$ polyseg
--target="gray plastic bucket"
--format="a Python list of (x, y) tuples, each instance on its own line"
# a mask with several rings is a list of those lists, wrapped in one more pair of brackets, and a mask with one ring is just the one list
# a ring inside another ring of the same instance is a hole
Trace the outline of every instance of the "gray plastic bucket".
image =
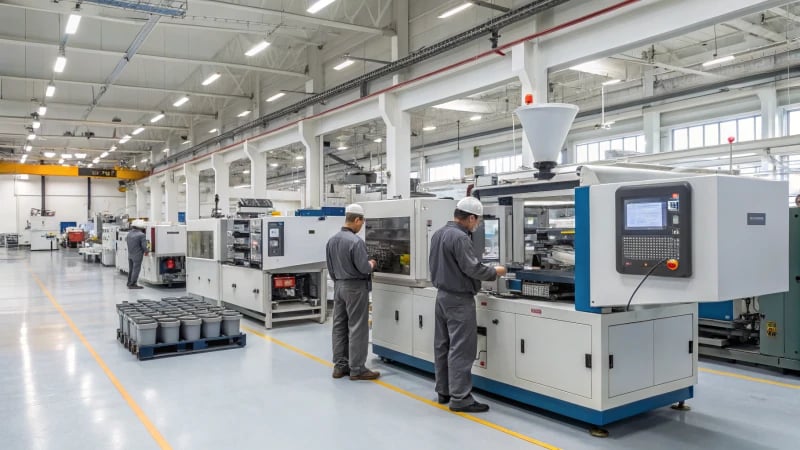
[(144, 318), (134, 317), (132, 320), (136, 335), (136, 342), (139, 346), (146, 345), (154, 345), (156, 342), (156, 332), (158, 324), (155, 320), (148, 318)]
[(136, 311), (130, 311), (125, 313), (125, 317), (123, 330), (123, 334), (131, 338), (131, 339), (135, 339), (135, 330), (134, 326), (132, 322), (135, 318), (145, 318), (145, 316)]
[(212, 313), (199, 314), (199, 316), (202, 320), (202, 337), (207, 338), (214, 338), (219, 337), (220, 333), (222, 318), (216, 314)]
[(182, 340), (192, 341), (200, 339), (202, 320), (193, 315), (186, 315), (184, 316), (180, 316), (179, 319), (181, 324), (180, 329), (180, 335)]
[(240, 334), (240, 322), (242, 315), (235, 311), (227, 310), (222, 312), (222, 334), (229, 336), (235, 336)]
[(158, 320), (157, 338), (159, 342), (168, 344), (177, 343), (180, 337), (179, 334), (181, 322), (178, 319), (166, 317)]

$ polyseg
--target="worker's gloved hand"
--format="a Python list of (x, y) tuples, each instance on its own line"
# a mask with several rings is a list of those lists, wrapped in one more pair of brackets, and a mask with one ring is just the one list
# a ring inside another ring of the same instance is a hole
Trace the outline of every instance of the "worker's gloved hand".
[(507, 269), (503, 266), (495, 266), (495, 270), (498, 277), (503, 276), (505, 276), (507, 273)]

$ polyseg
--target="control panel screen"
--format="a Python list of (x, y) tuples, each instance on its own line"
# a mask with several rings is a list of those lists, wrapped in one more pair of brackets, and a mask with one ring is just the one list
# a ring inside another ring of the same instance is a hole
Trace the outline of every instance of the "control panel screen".
[(685, 182), (620, 187), (616, 193), (616, 230), (617, 272), (627, 274), (648, 274), (666, 277), (689, 277), (692, 273), (691, 248), (691, 186)]
[(660, 230), (664, 229), (666, 222), (666, 203), (655, 201), (639, 201), (629, 200), (625, 202), (625, 228), (629, 230)]

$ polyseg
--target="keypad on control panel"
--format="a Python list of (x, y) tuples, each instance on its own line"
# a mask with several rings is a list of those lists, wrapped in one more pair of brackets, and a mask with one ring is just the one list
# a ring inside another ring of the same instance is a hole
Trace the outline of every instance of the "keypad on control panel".
[(679, 259), (679, 238), (670, 236), (623, 236), (623, 254), (626, 259), (633, 260), (660, 260), (666, 258), (670, 258)]

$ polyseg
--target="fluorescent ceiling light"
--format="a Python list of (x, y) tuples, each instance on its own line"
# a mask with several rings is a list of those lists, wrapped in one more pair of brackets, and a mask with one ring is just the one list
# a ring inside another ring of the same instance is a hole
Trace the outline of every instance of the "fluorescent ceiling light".
[(318, 12), (329, 5), (333, 3), (335, 0), (318, 0), (307, 9), (308, 14), (309, 13), (314, 14)]
[(249, 174), (250, 172), (250, 170), (245, 170), (241, 173), (245, 174)]
[(372, 142), (379, 143), (383, 142), (383, 139), (379, 137), (373, 140), (375, 141)]
[(164, 113), (161, 113), (151, 118), (150, 122), (153, 123), (155, 123), (161, 120), (165, 117)]
[(67, 23), (65, 31), (66, 34), (71, 35), (75, 34), (77, 31), (81, 20), (81, 16), (76, 14), (70, 14)]
[(164, 153), (165, 153), (169, 152), (169, 148), (165, 148), (161, 151)]
[(51, 158), (55, 156), (56, 155), (55, 152), (44, 152), (43, 155), (48, 158)]
[(130, 134), (134, 135), (134, 136), (139, 134), (144, 131), (145, 128), (144, 127), (140, 127), (138, 128), (137, 128)]
[(34, 133), (29, 133), (27, 137), (27, 140), (31, 141), (36, 139), (36, 134)]
[(65, 154), (61, 154), (61, 158), (64, 159), (72, 159), (73, 155), (68, 153), (63, 153)]
[(110, 154), (107, 152), (103, 152), (100, 156), (100, 158), (105, 158)]
[(189, 99), (187, 96), (183, 96), (185, 97), (182, 97), (173, 103), (174, 108), (175, 107), (179, 107), (189, 101)]
[(722, 57), (714, 59), (713, 59), (702, 64), (703, 67), (707, 67), (732, 61), (736, 58), (735, 57), (734, 55), (730, 55)]
[(47, 112), (47, 108), (45, 105), (41, 105), (38, 109), (38, 115), (41, 117), (45, 116), (46, 112)]
[(205, 79), (202, 83), (203, 86), (207, 86), (211, 84), (220, 78), (221, 74), (219, 73), (214, 73)]
[(78, 159), (82, 159), (86, 158), (87, 154), (83, 153), (75, 153), (74, 156)]
[(109, 148), (109, 152), (113, 152), (116, 151), (117, 147), (113, 145), (112, 145), (110, 149)]
[(483, 101), (472, 99), (459, 99), (437, 105), (434, 105), (433, 108), (466, 112), (479, 113), (493, 113), (493, 106), (489, 103)]
[(294, 158), (297, 160), (303, 160), (304, 158), (304, 156), (303, 155), (299, 155)]
[(134, 165), (130, 166), (135, 169), (137, 167), (134, 163)]
[(239, 116), (237, 117), (244, 117), (248, 116), (251, 112), (250, 110), (246, 110), (237, 115)]
[(264, 40), (262, 41), (251, 48), (244, 54), (249, 57), (256, 55), (265, 49), (271, 44), (265, 40)]
[(64, 159), (59, 159), (58, 163), (61, 164), (65, 163), (64, 162)]
[(278, 167), (278, 164), (276, 163), (271, 163), (270, 166), (273, 167)]
[(141, 160), (141, 163), (145, 163), (147, 162), (147, 158), (145, 158)]
[(333, 67), (333, 69), (339, 71), (353, 64), (354, 64), (355, 61), (351, 59), (346, 59), (346, 60), (337, 65)]
[(216, 128), (212, 128), (214, 129), (209, 130), (209, 133), (215, 133), (219, 130)]
[(280, 92), (276, 94), (266, 99), (267, 102), (272, 102), (286, 95), (284, 94), (286, 93)]
[(56, 88), (55, 86), (52, 82), (47, 85), (45, 96), (47, 97), (51, 97), (54, 95)]
[(64, 71), (67, 61), (66, 57), (62, 55), (59, 55), (56, 60), (55, 64), (54, 65), (54, 72), (58, 73), (62, 73)]
[(451, 9), (438, 16), (438, 18), (442, 19), (447, 18), (465, 10), (471, 6), (473, 4), (468, 2), (461, 5), (457, 7)]
[(32, 146), (29, 144), (25, 146), (24, 149), (26, 152), (30, 152), (32, 150)]
[(337, 147), (337, 150), (347, 150), (348, 148), (348, 147), (344, 145), (339, 145), (341, 146)]
[(482, 116), (480, 115), (473, 115), (475, 116), (471, 116), (470, 119), (472, 121), (478, 121), (482, 119)]
[(41, 125), (41, 122), (38, 120), (33, 120), (32, 125), (33, 129), (39, 129)]
[(131, 138), (131, 136), (129, 135), (125, 135), (124, 137), (119, 140), (120, 145), (121, 144), (124, 144), (128, 142)]
[(250, 188), (252, 186), (249, 184), (243, 184), (239, 185), (233, 186), (234, 189), (246, 188)]
[(182, 142), (182, 145), (186, 145), (191, 143), (191, 140), (186, 140)]
[(92, 168), (94, 164), (92, 163), (91, 163), (87, 165), (88, 168)]
[(421, 129), (424, 131), (432, 131), (437, 129), (437, 127), (435, 126), (426, 126)]
[(611, 79), (613, 80), (609, 80), (602, 83), (603, 86), (607, 86), (617, 84), (621, 82), (623, 80), (619, 79)]
[(91, 161), (95, 164), (99, 163), (100, 159), (101, 158), (97, 157)]

